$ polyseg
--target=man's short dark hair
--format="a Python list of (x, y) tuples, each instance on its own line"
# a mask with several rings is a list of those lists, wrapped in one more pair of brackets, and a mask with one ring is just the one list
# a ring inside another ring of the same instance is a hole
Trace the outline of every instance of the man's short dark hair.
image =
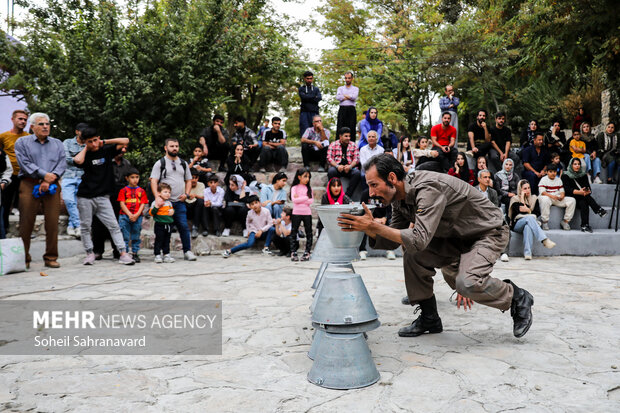
[(445, 111), (441, 113), (442, 119), (444, 115), (449, 115), (451, 119), (452, 116), (450, 112), (446, 111)]
[(192, 176), (199, 176), (200, 174), (200, 173), (197, 169), (193, 168), (190, 168), (190, 172)]
[(496, 119), (500, 117), (506, 117), (506, 113), (502, 111), (498, 111), (495, 115), (495, 117)]
[(303, 73), (303, 76), (304, 78), (309, 76), (313, 76), (313, 73), (311, 71), (307, 71)]
[(549, 163), (547, 166), (547, 171), (551, 171), (552, 170), (557, 172), (557, 165), (553, 164), (554, 163)]
[(223, 116), (219, 114), (215, 114), (212, 119), (214, 123), (217, 120), (225, 121), (225, 120), (224, 116)]
[(75, 127), (75, 130), (82, 132), (83, 132), (83, 130), (89, 126), (87, 123), (81, 122), (82, 123), (78, 123)]
[(287, 207), (284, 207), (282, 211), (288, 216), (292, 216), (292, 208), (289, 206), (285, 206)]
[(353, 77), (355, 77), (354, 73), (353, 72), (349, 70), (350, 71), (347, 71), (343, 74), (345, 75), (349, 74)]
[(283, 172), (277, 172), (272, 179), (272, 184), (275, 184), (277, 181), (285, 178), (288, 179), (287, 175)]
[(281, 123), (281, 118), (276, 116), (274, 116), (271, 120), (272, 123), (276, 121), (280, 121)]
[(480, 114), (478, 113), (482, 112), (486, 115), (484, 116), (488, 116), (488, 112), (485, 109), (481, 108), (479, 110), (478, 108), (477, 114)]
[(94, 127), (88, 126), (82, 130), (82, 140), (86, 140), (91, 139), (94, 137), (98, 136), (98, 132), (97, 131)]
[(243, 116), (239, 115), (234, 118), (234, 122), (240, 122), (244, 124), (246, 124), (246, 118)]
[(246, 205), (247, 203), (248, 205), (254, 202), (259, 202), (259, 198), (255, 195), (251, 195), (245, 198)]
[(214, 181), (219, 183), (219, 179), (217, 175), (213, 173), (209, 173), (206, 178), (206, 182), (208, 183)]
[(544, 139), (544, 132), (541, 130), (537, 131), (535, 134), (535, 138), (539, 136), (542, 136)]
[(135, 174), (135, 175), (139, 175), (139, 171), (135, 168), (131, 168), (125, 173), (125, 177), (128, 177)]
[(170, 138), (166, 138), (164, 143), (165, 145), (166, 146), (167, 146), (169, 142), (175, 142), (179, 143), (178, 139), (173, 137), (168, 137)]
[(371, 158), (363, 167), (366, 172), (374, 165), (380, 178), (390, 186), (393, 186), (388, 180), (388, 176), (390, 172), (394, 172), (398, 181), (402, 181), (406, 175), (403, 165), (394, 157), (388, 154), (384, 153)]
[(339, 131), (338, 132), (338, 136), (340, 136), (346, 133), (351, 133), (351, 131), (349, 127), (341, 127)]

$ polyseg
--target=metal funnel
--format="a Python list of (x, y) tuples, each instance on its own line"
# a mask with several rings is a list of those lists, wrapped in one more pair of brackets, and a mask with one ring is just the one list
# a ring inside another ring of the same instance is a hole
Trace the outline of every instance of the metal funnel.
[(362, 333), (352, 334), (337, 334), (325, 333), (321, 338), (314, 354), (314, 363), (307, 377), (310, 382), (319, 386), (332, 389), (351, 389), (369, 386), (379, 380), (380, 375), (373, 361), (369, 347)]
[(380, 327), (381, 323), (378, 319), (367, 322), (358, 324), (344, 325), (325, 325), (312, 322), (313, 327), (318, 331), (322, 330), (326, 332), (337, 334), (344, 334), (363, 333), (374, 330)]
[(312, 322), (323, 325), (334, 325), (341, 326), (365, 323), (378, 319), (378, 315), (367, 290), (360, 275), (348, 272), (338, 272), (330, 270), (325, 272), (320, 287), (317, 291), (316, 303), (312, 313)]
[[(324, 275), (329, 268), (329, 272), (335, 273), (339, 273), (343, 274), (350, 273), (350, 274), (354, 273), (354, 269), (351, 263), (337, 263), (335, 264), (331, 263), (327, 263), (323, 269), (323, 273), (317, 275), (318, 280), (314, 280), (317, 284), (317, 288), (313, 296), (313, 300), (310, 307), (310, 312), (312, 313), (316, 307), (319, 296), (322, 289)], [(319, 273), (321, 270), (319, 268)]]
[[(338, 225), (337, 219), (340, 214), (346, 213), (356, 215), (364, 215), (364, 210), (361, 204), (356, 203), (341, 205), (323, 205), (315, 207), (334, 248), (358, 248), (362, 240), (364, 234), (361, 232), (344, 232)], [(375, 205), (366, 205), (370, 210), (374, 209)]]
[(325, 230), (321, 232), (321, 233), (317, 241), (311, 256), (311, 260), (327, 263), (352, 262), (360, 259), (358, 249), (361, 242), (361, 237), (359, 242), (355, 247), (339, 248), (334, 246), (327, 231)]
[(350, 272), (355, 272), (353, 266), (350, 262), (342, 263), (335, 263), (325, 262), (321, 264), (321, 265), (318, 271), (312, 286), (311, 289), (317, 289), (327, 268), (330, 266), (333, 268), (337, 267), (350, 269)]
[(320, 330), (316, 329), (313, 335), (313, 338), (310, 349), (307, 354), (310, 359), (314, 360), (316, 355), (317, 349), (320, 344), (326, 333), (324, 330)]

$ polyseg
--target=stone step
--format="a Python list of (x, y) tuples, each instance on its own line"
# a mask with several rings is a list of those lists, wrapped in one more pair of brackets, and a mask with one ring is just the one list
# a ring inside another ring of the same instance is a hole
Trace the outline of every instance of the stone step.
[[(540, 242), (534, 241), (532, 250), (533, 256), (556, 256), (561, 255), (584, 256), (601, 256), (620, 255), (620, 233), (613, 230), (602, 229), (600, 230), (594, 230), (594, 233), (585, 233), (578, 230), (567, 231), (559, 230), (545, 231), (549, 238), (557, 244), (555, 248), (551, 249), (545, 248)], [(523, 235), (515, 232), (511, 232), (511, 236), (509, 252), (509, 256), (523, 256)]]
[(603, 206), (607, 206), (611, 207), (613, 204), (614, 195), (615, 191), (615, 185), (605, 184), (591, 184), (592, 191), (592, 195), (599, 205)]
[[(590, 226), (594, 229), (607, 229), (611, 216), (611, 207), (603, 207), (608, 213), (604, 218), (594, 213), (590, 208), (589, 215), (589, 220)], [(552, 205), (550, 213), (549, 226), (551, 230), (561, 229), (561, 222), (564, 216), (564, 208), (553, 206)], [(570, 223), (572, 229), (580, 230), (581, 224), (581, 217), (579, 209), (575, 209), (575, 213)]]

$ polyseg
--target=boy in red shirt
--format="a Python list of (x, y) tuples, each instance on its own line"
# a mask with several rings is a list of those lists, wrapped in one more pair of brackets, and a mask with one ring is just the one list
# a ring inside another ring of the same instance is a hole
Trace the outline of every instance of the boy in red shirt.
[(128, 184), (119, 192), (117, 200), (120, 204), (120, 208), (119, 225), (125, 241), (127, 252), (129, 252), (129, 246), (131, 242), (132, 256), (136, 263), (141, 262), (138, 253), (140, 248), (141, 240), (140, 236), (142, 221), (142, 214), (145, 207), (148, 202), (146, 191), (142, 188), (138, 186), (139, 180), (139, 172), (134, 168), (129, 170), (125, 177)]

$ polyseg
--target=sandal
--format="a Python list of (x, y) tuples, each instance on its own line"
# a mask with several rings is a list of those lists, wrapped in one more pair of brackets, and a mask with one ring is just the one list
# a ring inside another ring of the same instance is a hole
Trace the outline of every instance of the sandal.
[(299, 261), (299, 258), (296, 252), (292, 252), (294, 253), (291, 253), (291, 261)]
[(301, 258), (301, 261), (308, 261), (310, 258), (310, 254), (309, 252), (305, 252)]

